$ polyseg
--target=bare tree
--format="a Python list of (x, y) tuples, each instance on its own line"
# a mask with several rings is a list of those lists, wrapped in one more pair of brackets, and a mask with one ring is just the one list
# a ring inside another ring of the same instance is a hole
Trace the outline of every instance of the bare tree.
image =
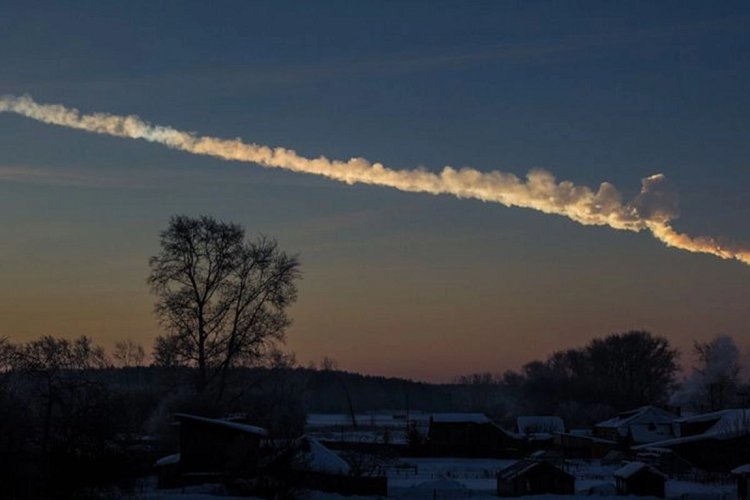
[(160, 236), (160, 252), (149, 260), (151, 271), (148, 281), (157, 298), (155, 310), (167, 334), (157, 340), (154, 357), (157, 362), (193, 366), (197, 369), (196, 389), (200, 392), (214, 385), (220, 400), (224, 391), (229, 370), (235, 366), (256, 364), (264, 359), (284, 337), (285, 328), (291, 323), (285, 311), (297, 298), (296, 282), (300, 275), (298, 259), (281, 251), (274, 240), (263, 237), (251, 242), (246, 240), (244, 228), (236, 224), (222, 222), (207, 216), (196, 218), (175, 215)]
[(106, 388), (96, 377), (89, 376), (95, 371), (110, 366), (103, 349), (95, 344), (90, 338), (82, 336), (72, 341), (46, 336), (39, 339), (13, 347), (11, 366), (16, 372), (26, 375), (32, 382), (32, 391), (38, 400), (42, 432), (41, 441), (42, 449), (48, 449), (53, 441), (58, 446), (68, 446), (77, 441), (76, 435), (84, 435), (96, 425), (94, 414), (104, 407), (102, 400), (106, 399)]
[(741, 370), (739, 350), (733, 338), (725, 335), (719, 335), (710, 341), (694, 343), (693, 352), (697, 360), (697, 365), (689, 377), (685, 379), (680, 389), (673, 395), (671, 403), (679, 405), (687, 405), (699, 411), (713, 411), (730, 408), (736, 404), (741, 398), (740, 374)]
[(145, 356), (145, 352), (143, 346), (128, 339), (128, 340), (116, 342), (112, 354), (112, 358), (119, 367), (128, 368), (143, 366)]

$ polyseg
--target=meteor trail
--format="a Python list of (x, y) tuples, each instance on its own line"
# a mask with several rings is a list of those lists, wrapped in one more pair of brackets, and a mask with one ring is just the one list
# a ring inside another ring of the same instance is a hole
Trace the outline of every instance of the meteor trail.
[(596, 191), (586, 186), (578, 186), (569, 181), (558, 182), (550, 172), (538, 169), (531, 170), (524, 180), (513, 174), (497, 171), (483, 172), (470, 168), (455, 169), (447, 165), (438, 174), (422, 169), (394, 169), (359, 157), (346, 161), (303, 157), (290, 149), (246, 143), (239, 139), (230, 140), (198, 135), (166, 126), (152, 125), (136, 116), (120, 116), (103, 113), (81, 114), (77, 109), (55, 104), (41, 104), (26, 96), (0, 96), (0, 112), (14, 113), (45, 123), (101, 134), (149, 141), (193, 154), (212, 156), (226, 160), (255, 163), (268, 168), (277, 168), (321, 176), (349, 184), (359, 183), (391, 187), (402, 191), (452, 195), (461, 198), (471, 198), (512, 207), (521, 207), (564, 216), (584, 225), (596, 225), (637, 232), (646, 230), (668, 246), (693, 252), (710, 254), (725, 259), (735, 259), (750, 265), (750, 249), (731, 245), (723, 246), (712, 237), (692, 237), (674, 230), (670, 224), (678, 215), (677, 198), (664, 175), (656, 174), (643, 179), (640, 193), (629, 201), (623, 201), (621, 193), (611, 183), (603, 182)]

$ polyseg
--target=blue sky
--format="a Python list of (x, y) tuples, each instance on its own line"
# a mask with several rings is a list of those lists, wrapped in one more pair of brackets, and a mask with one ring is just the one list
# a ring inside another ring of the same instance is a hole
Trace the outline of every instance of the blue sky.
[[(680, 230), (747, 241), (750, 133), (750, 6), (742, 2), (480, 2), (337, 2), (324, 3), (182, 2), (77, 2), (73, 8), (52, 2), (4, 2), (0, 4), (0, 94), (32, 94), (39, 102), (58, 102), (84, 110), (140, 115), (149, 121), (205, 134), (289, 147), (309, 156), (364, 157), (395, 167), (439, 169), (446, 165), (524, 173), (535, 166), (592, 188), (608, 180), (630, 197), (640, 188), (640, 179), (658, 171), (667, 175), (679, 190), (682, 215), (675, 225)], [(667, 336), (680, 348), (718, 333), (731, 334), (747, 346), (749, 269), (739, 263), (667, 249), (648, 236), (579, 226), (563, 218), (472, 201), (337, 184), (322, 179), (193, 156), (142, 143), (92, 135), (36, 123), (16, 116), (0, 115), (0, 224), (6, 234), (0, 244), (0, 314), (7, 318), (0, 334), (22, 339), (48, 333), (92, 335), (106, 344), (127, 336), (149, 345), (157, 330), (145, 281), (148, 257), (156, 250), (157, 234), (173, 213), (209, 213), (277, 237), (284, 247), (301, 255), (305, 273), (288, 343), (302, 361), (331, 355), (345, 368), (439, 380), (472, 370), (500, 370), (613, 331), (642, 327)]]

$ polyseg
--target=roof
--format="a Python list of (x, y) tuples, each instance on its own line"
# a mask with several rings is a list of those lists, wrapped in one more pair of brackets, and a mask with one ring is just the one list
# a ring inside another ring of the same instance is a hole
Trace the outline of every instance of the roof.
[(633, 410), (622, 412), (615, 417), (596, 424), (596, 427), (618, 428), (622, 426), (640, 422), (655, 423), (673, 423), (677, 418), (677, 416), (659, 408), (651, 406), (644, 406)]
[[(375, 411), (355, 414), (354, 419), (358, 427), (385, 427), (397, 429), (402, 428), (409, 422), (426, 427), (431, 419), (442, 422), (467, 422), (482, 423), (491, 420), (482, 413), (434, 413), (415, 411), (391, 410), (393, 411)], [(353, 426), (353, 416), (349, 413), (330, 414), (322, 413), (311, 413), (307, 415), (306, 427), (311, 428), (338, 427), (346, 427)]]
[(522, 459), (507, 467), (502, 469), (497, 473), (497, 477), (499, 480), (506, 481), (513, 479), (527, 473), (532, 470), (540, 466), (545, 466), (555, 470), (559, 473), (571, 476), (568, 473), (546, 460)]
[(621, 478), (626, 479), (631, 477), (637, 473), (645, 469), (651, 473), (656, 474), (662, 477), (666, 477), (665, 475), (655, 468), (649, 465), (642, 462), (630, 462), (625, 465), (619, 469), (614, 472), (614, 476)]
[(161, 458), (154, 463), (154, 467), (160, 467), (170, 465), (179, 464), (180, 462), (181, 456), (178, 452), (177, 454), (169, 455)]
[(537, 460), (523, 459), (525, 460), (520, 460), (509, 466), (500, 470), (497, 474), (498, 479), (506, 481), (519, 476), (533, 469), (543, 463), (543, 462)]
[(584, 434), (573, 432), (557, 432), (554, 434), (558, 435), (565, 436), (584, 441), (588, 441), (594, 443), (599, 443), (613, 445), (617, 444), (615, 441), (606, 439)]
[(186, 414), (179, 413), (174, 416), (179, 420), (187, 420), (226, 428), (244, 433), (252, 434), (260, 436), (268, 436), (267, 430), (263, 428), (247, 424), (221, 419), (215, 419), (209, 418)]
[(722, 410), (706, 413), (693, 415), (677, 419), (677, 423), (696, 423), (705, 422), (713, 420), (717, 420), (727, 413), (734, 410)]
[(659, 447), (663, 448), (693, 442), (698, 442), (711, 439), (716, 440), (721, 440), (728, 439), (746, 434), (750, 434), (750, 409), (734, 409), (732, 410), (724, 410), (717, 412), (690, 417), (680, 420), (681, 423), (688, 423), (705, 422), (716, 420), (716, 423), (703, 433), (694, 435), (681, 437), (654, 442), (649, 445), (642, 445), (633, 447), (634, 450), (644, 449), (652, 447)]
[(735, 468), (731, 470), (731, 473), (741, 475), (746, 474), (750, 474), (750, 464), (746, 464)]
[(431, 415), (431, 419), (435, 422), (444, 423), (489, 423), (492, 421), (483, 413), (435, 413)]
[(544, 432), (546, 433), (563, 432), (565, 431), (564, 421), (560, 417), (554, 416), (519, 416), (517, 419), (517, 429), (519, 433), (524, 434)]
[(628, 432), (634, 443), (651, 443), (673, 438), (675, 437), (673, 424), (669, 423), (640, 423), (629, 425)]
[(520, 440), (524, 439), (524, 437), (514, 432), (505, 429), (494, 422), (481, 413), (440, 413), (432, 415), (430, 423), (431, 427), (429, 432), (432, 432), (432, 425), (436, 424), (474, 424), (487, 426), (495, 429), (513, 439)]
[(345, 460), (322, 444), (315, 438), (308, 436), (299, 437), (299, 443), (305, 446), (302, 449), (301, 454), (304, 458), (306, 467), (311, 471), (324, 473), (345, 475), (350, 472), (351, 467)]

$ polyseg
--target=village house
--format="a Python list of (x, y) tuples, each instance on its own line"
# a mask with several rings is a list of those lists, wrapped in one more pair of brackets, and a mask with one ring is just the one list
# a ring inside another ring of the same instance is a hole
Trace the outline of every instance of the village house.
[(524, 439), (515, 433), (505, 430), (481, 413), (467, 414), (433, 414), (430, 419), (427, 443), (430, 454), (436, 456), (479, 457), (511, 457), (518, 456), (524, 448)]
[(743, 464), (750, 462), (750, 409), (731, 409), (683, 418), (677, 421), (677, 437), (632, 447), (634, 451), (645, 451), (651, 448), (660, 449), (667, 449), (696, 467), (714, 472), (727, 472)]
[(350, 464), (336, 453), (326, 447), (318, 440), (309, 436), (302, 436), (294, 441), (289, 448), (292, 455), (290, 481), (295, 485), (302, 488), (348, 495), (370, 495), (387, 496), (387, 478), (383, 475), (371, 476), (351, 474), (352, 470)]
[(565, 432), (565, 425), (562, 418), (555, 416), (520, 416), (516, 418), (517, 433), (523, 435), (530, 436), (538, 434), (543, 434), (551, 436), (557, 432)]
[(626, 496), (634, 495), (637, 496), (652, 496), (661, 498), (665, 498), (665, 492), (666, 476), (655, 468), (642, 462), (631, 462), (626, 464), (614, 473), (618, 494)]
[(554, 416), (518, 416), (516, 422), (517, 433), (527, 439), (532, 449), (547, 449), (553, 447), (553, 437), (555, 432), (565, 432), (565, 426), (562, 418)]
[(675, 437), (675, 423), (677, 416), (662, 409), (651, 406), (645, 406), (637, 409), (621, 413), (610, 419), (595, 425), (593, 433), (595, 437), (630, 445), (635, 445), (656, 442)]
[(497, 495), (501, 497), (515, 497), (529, 495), (555, 494), (560, 495), (573, 495), (575, 491), (575, 477), (547, 461), (524, 459), (498, 472), (497, 477)]
[(738, 500), (750, 500), (750, 463), (734, 468), (731, 472), (735, 477), (737, 482), (737, 496)]
[(179, 483), (212, 480), (219, 480), (224, 477), (249, 474), (254, 470), (262, 454), (261, 443), (269, 435), (265, 429), (234, 420), (208, 418), (185, 414), (176, 414), (175, 418), (179, 424), (179, 454), (168, 456), (156, 462), (157, 473), (160, 487), (169, 487)]
[(600, 459), (604, 457), (609, 453), (617, 446), (617, 442), (611, 440), (595, 437), (589, 433), (585, 433), (580, 431), (573, 431), (569, 432), (555, 432), (553, 439), (554, 446), (562, 454), (566, 457), (572, 458), (593, 459)]

